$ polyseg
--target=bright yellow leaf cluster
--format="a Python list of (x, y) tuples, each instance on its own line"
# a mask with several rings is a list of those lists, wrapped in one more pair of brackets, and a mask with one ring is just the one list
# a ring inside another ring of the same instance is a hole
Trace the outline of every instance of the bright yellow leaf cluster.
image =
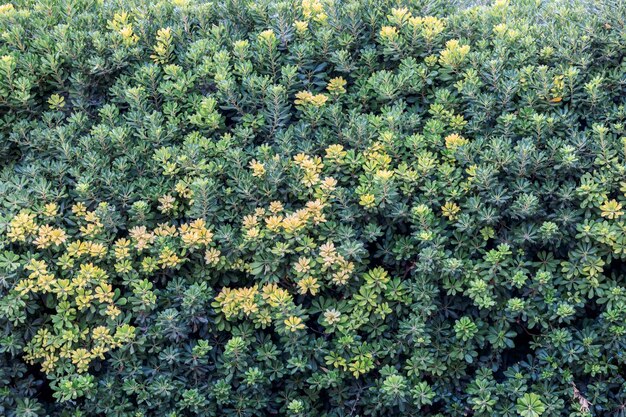
[(13, 13), (15, 10), (13, 4), (9, 3), (5, 4), (0, 5), (0, 15), (7, 15)]
[(266, 284), (262, 286), (258, 286), (239, 288), (223, 288), (215, 298), (214, 306), (219, 312), (223, 313), (226, 320), (249, 319), (258, 327), (264, 328), (284, 316), (284, 312), (293, 310), (295, 307), (291, 294), (285, 289), (280, 287), (276, 284)]
[(325, 22), (327, 18), (322, 2), (318, 0), (302, 0), (301, 7), (302, 5), (302, 13), (305, 19), (309, 20), (313, 20), (317, 22)]
[(113, 31), (118, 33), (121, 37), (122, 41), (124, 45), (129, 46), (136, 44), (140, 38), (134, 33), (132, 22), (130, 21), (130, 17), (127, 12), (123, 11), (122, 12), (114, 14), (113, 19), (108, 22), (109, 28)]
[(454, 69), (458, 68), (463, 61), (464, 61), (470, 50), (470, 45), (461, 45), (459, 40), (455, 39), (450, 39), (446, 44), (446, 48), (440, 52), (440, 56), (439, 60), (442, 65)]
[(360, 205), (362, 206), (366, 209), (370, 209), (375, 207), (376, 205), (376, 200), (374, 195), (370, 193), (366, 193), (366, 194), (361, 195), (359, 202)]
[(252, 176), (257, 177), (262, 177), (265, 175), (266, 171), (264, 164), (261, 163), (256, 160), (252, 160), (249, 165), (253, 172)]
[(294, 103), (301, 106), (311, 105), (316, 107), (320, 107), (324, 105), (329, 97), (323, 94), (318, 94), (314, 95), (309, 91), (302, 91), (297, 93), (296, 94), (296, 99)]
[(469, 143), (469, 141), (461, 136), (455, 133), (447, 136), (446, 135), (445, 141), (445, 145), (447, 149), (453, 150), (461, 146), (463, 146)]
[(335, 144), (328, 146), (325, 150), (326, 155), (325, 157), (329, 162), (333, 162), (334, 164), (339, 163), (346, 157), (347, 153), (348, 152), (344, 150), (344, 146), (339, 144)]
[(393, 42), (397, 40), (399, 35), (398, 30), (395, 26), (383, 26), (380, 31), (379, 35), (382, 41), (389, 42)]
[(291, 316), (284, 320), (284, 325), (286, 326), (287, 330), (291, 332), (295, 332), (298, 330), (304, 329), (305, 327), (304, 323), (303, 323), (301, 318), (295, 316)]
[(329, 81), (327, 85), (327, 90), (332, 94), (337, 94), (337, 95), (346, 93), (345, 85), (346, 86), (347, 85), (347, 81), (342, 77), (337, 77), (330, 80)]
[(156, 37), (157, 42), (153, 49), (154, 53), (150, 56), (153, 61), (158, 64), (166, 64), (169, 62), (173, 49), (172, 45), (173, 39), (172, 29), (169, 27), (158, 29)]
[(115, 333), (110, 327), (100, 326), (80, 332), (76, 326), (72, 326), (58, 334), (54, 334), (46, 327), (40, 328), (24, 349), (26, 362), (33, 364), (40, 362), (44, 373), (55, 373), (58, 366), (63, 366), (63, 360), (69, 360), (76, 368), (76, 372), (81, 373), (86, 372), (93, 359), (104, 359), (104, 354), (125, 344), (132, 340), (135, 335), (135, 327), (125, 324), (115, 328)]
[(330, 271), (330, 281), (335, 285), (341, 286), (346, 284), (354, 271), (354, 263), (346, 260), (344, 256), (338, 253), (334, 244), (332, 241), (328, 241), (319, 247), (319, 257), (318, 261), (322, 264), (322, 272)]
[(621, 217), (624, 213), (622, 204), (613, 199), (614, 200), (607, 201), (600, 206), (601, 211), (601, 216), (610, 219), (615, 219)]
[(49, 247), (53, 245), (59, 246), (63, 244), (67, 239), (66, 233), (63, 229), (57, 228), (52, 227), (48, 225), (42, 225), (39, 229), (37, 238), (34, 240), (34, 244), (40, 249), (44, 249)]
[(306, 187), (311, 187), (317, 185), (320, 181), (320, 174), (323, 167), (324, 166), (320, 157), (316, 156), (315, 157), (311, 157), (303, 153), (295, 155), (293, 159), (295, 164), (301, 169), (303, 173), (301, 181), (302, 185)]
[(211, 243), (214, 234), (208, 229), (204, 219), (197, 219), (190, 223), (184, 224), (179, 227), (179, 234), (185, 247), (189, 247), (198, 248), (202, 246), (205, 246)]
[(293, 23), (293, 26), (298, 34), (300, 35), (304, 35), (308, 30), (308, 22), (306, 21), (300, 21), (298, 20)]
[(442, 214), (450, 220), (451, 220), (455, 219), (457, 215), (460, 211), (461, 210), (459, 206), (455, 203), (451, 202), (446, 202), (442, 208)]
[(25, 242), (27, 238), (31, 237), (37, 233), (38, 227), (35, 221), (36, 216), (34, 214), (22, 211), (10, 220), (8, 227), (8, 237), (11, 242)]
[(411, 29), (415, 31), (419, 31), (422, 37), (429, 43), (433, 41), (438, 34), (442, 33), (445, 29), (445, 21), (436, 17), (430, 16), (424, 17), (411, 17), (408, 21), (408, 25)]

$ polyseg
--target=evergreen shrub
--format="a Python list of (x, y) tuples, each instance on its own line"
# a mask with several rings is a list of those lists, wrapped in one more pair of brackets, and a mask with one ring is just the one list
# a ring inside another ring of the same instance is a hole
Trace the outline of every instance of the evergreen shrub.
[(346, 416), (625, 416), (626, 406), (626, 5), (623, 1), (501, 0), (476, 2), (431, 0), (13, 0), (0, 8), (0, 414), (11, 417)]

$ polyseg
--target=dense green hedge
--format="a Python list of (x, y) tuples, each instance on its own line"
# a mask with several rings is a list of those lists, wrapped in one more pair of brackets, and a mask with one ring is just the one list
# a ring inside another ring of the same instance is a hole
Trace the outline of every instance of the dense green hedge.
[(626, 410), (626, 4), (621, 1), (498, 0), (479, 4), (438, 0), (171, 0), (16, 0), (0, 6), (0, 413), (11, 416), (435, 416), (625, 416)]

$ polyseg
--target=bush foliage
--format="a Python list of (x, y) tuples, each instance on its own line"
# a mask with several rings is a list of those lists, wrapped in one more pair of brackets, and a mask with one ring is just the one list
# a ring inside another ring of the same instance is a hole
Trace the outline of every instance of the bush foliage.
[(8, 416), (387, 416), (626, 416), (626, 4), (620, 1), (499, 0), (486, 4), (432, 0), (271, 0), (167, 1), (17, 0), (0, 7), (0, 414)]

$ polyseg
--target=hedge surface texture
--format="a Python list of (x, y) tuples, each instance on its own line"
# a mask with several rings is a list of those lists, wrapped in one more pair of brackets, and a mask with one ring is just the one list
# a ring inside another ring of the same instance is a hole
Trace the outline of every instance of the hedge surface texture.
[(15, 0), (0, 7), (0, 414), (11, 417), (355, 416), (626, 416), (626, 3), (619, 1), (500, 0), (476, 3), (433, 0), (167, 0)]

